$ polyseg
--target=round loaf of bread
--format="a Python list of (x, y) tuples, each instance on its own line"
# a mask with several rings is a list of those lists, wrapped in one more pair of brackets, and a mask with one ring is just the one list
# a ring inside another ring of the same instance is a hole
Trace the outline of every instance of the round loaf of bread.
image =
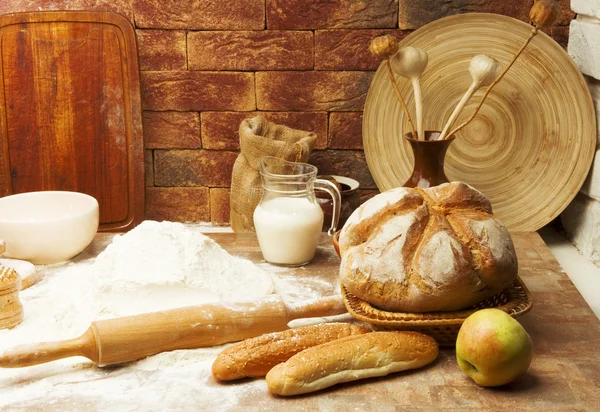
[(518, 267), (515, 251), (509, 232), (493, 215), (490, 202), (483, 194), (467, 184), (454, 182), (426, 189), (414, 188), (396, 188), (375, 196), (356, 209), (342, 229), (339, 242), (342, 260), (340, 270), (341, 281), (350, 293), (384, 310), (402, 312), (452, 311), (466, 308), (500, 292), (510, 285), (517, 276)]

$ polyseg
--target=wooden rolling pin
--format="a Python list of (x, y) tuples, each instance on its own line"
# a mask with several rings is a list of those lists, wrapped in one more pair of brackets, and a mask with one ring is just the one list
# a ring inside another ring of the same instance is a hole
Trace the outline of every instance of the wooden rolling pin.
[(83, 356), (102, 366), (134, 361), (156, 353), (180, 349), (189, 349), (219, 345), (286, 329), (288, 322), (295, 319), (336, 315), (347, 312), (340, 296), (333, 296), (292, 306), (287, 305), (277, 296), (274, 295), (250, 302), (211, 304), (189, 307), (93, 322), (86, 332), (76, 339), (19, 346), (0, 355), (0, 367), (11, 368), (30, 366), (74, 356)]

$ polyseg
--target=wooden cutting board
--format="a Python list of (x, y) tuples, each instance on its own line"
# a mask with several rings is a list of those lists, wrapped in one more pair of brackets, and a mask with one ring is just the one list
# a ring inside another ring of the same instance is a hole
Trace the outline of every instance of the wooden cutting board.
[(63, 190), (83, 192), (96, 197), (100, 206), (100, 230), (128, 230), (142, 221), (144, 212), (144, 167), (138, 59), (134, 30), (128, 20), (118, 14), (90, 12), (31, 12), (0, 16), (0, 196), (39, 190)]

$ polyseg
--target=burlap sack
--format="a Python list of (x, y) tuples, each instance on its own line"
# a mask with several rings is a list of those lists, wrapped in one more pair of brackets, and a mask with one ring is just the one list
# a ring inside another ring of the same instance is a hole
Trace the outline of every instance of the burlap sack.
[(259, 116), (244, 120), (241, 124), (239, 129), (240, 141), (240, 152), (233, 168), (230, 199), (230, 217), (232, 229), (237, 232), (254, 231), (253, 214), (255, 209), (262, 197), (262, 190), (260, 174), (260, 159), (265, 156), (272, 156), (295, 162), (306, 162), (316, 142), (316, 134), (309, 132), (290, 128), (286, 126), (274, 124)]

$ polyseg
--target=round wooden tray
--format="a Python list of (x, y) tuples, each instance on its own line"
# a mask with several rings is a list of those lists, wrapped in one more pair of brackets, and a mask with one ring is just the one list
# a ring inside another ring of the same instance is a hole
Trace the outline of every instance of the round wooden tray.
[[(585, 179), (593, 158), (596, 135), (595, 114), (590, 94), (582, 75), (563, 49), (547, 35), (539, 33), (500, 83), (494, 88), (475, 120), (458, 134), (447, 154), (445, 168), (448, 179), (467, 182), (486, 194), (492, 203), (496, 215), (512, 231), (535, 231), (559, 215), (575, 196)], [(495, 14), (473, 13), (444, 18), (420, 28), (402, 40), (401, 47), (412, 46), (423, 48), (429, 55), (429, 64), (422, 79), (426, 129), (440, 130), (472, 81), (468, 68), (470, 60), (475, 54), (488, 54), (505, 66), (530, 33), (532, 26), (512, 18)], [(413, 157), (409, 145), (401, 136), (410, 129), (382, 64), (374, 77), (366, 101), (363, 120), (363, 140), (368, 166), (380, 190), (384, 191), (402, 185), (412, 172)], [(408, 80), (398, 77), (398, 83), (412, 114), (415, 110), (412, 87)], [(479, 100), (481, 90), (471, 101), (455, 124), (459, 124), (469, 116)]]

